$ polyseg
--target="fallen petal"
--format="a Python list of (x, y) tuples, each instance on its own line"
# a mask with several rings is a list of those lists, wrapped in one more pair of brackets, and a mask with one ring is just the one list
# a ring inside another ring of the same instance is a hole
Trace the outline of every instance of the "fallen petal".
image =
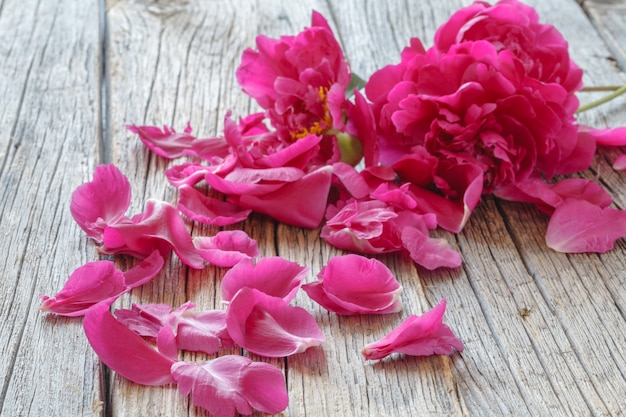
[(208, 237), (195, 237), (193, 241), (199, 253), (204, 259), (213, 264), (222, 267), (232, 267), (242, 260), (245, 259), (255, 258), (259, 256), (259, 252), (256, 240), (250, 238), (248, 234), (240, 230), (219, 231), (216, 235)]

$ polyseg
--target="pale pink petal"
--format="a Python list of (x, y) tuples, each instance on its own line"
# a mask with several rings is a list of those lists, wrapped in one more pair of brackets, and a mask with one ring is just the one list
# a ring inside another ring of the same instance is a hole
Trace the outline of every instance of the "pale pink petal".
[(451, 248), (446, 240), (439, 238), (432, 238), (427, 234), (420, 230), (414, 227), (404, 227), (401, 233), (401, 237), (404, 247), (409, 253), (412, 260), (427, 269), (432, 270), (442, 267), (453, 268), (459, 267), (462, 263), (462, 259), (459, 253)]
[(193, 268), (201, 270), (204, 266), (204, 260), (198, 253), (184, 222), (175, 208), (170, 204), (156, 200), (148, 200), (145, 211), (133, 217), (131, 221), (115, 224), (106, 228), (103, 235), (103, 245), (100, 250), (104, 253), (111, 254), (125, 254), (141, 258), (146, 257), (155, 250), (159, 250), (164, 257), (173, 249), (183, 262)]
[(446, 302), (444, 298), (436, 307), (420, 316), (413, 315), (408, 318), (383, 338), (373, 343), (367, 345), (361, 350), (365, 359), (381, 359), (395, 352), (415, 356), (426, 356), (435, 354), (450, 355), (455, 349), (460, 352), (464, 348), (463, 344), (453, 333), (449, 327), (442, 322), (446, 307)]
[(366, 314), (386, 314), (401, 311), (401, 304), (399, 297), (402, 288), (388, 268), (382, 263), (375, 259), (369, 259), (359, 255), (351, 254), (332, 258), (322, 269), (318, 275), (318, 281), (303, 285), (303, 290), (316, 302), (328, 310), (343, 315)]
[(622, 154), (616, 158), (612, 165), (613, 169), (622, 171), (626, 169), (626, 154)]
[(224, 226), (244, 221), (248, 217), (252, 210), (242, 208), (227, 202), (214, 198), (209, 197), (201, 193), (193, 187), (186, 185), (182, 185), (179, 189), (179, 199), (177, 207), (181, 212), (193, 220), (210, 225), (220, 226)]
[(87, 236), (101, 243), (105, 226), (114, 224), (124, 218), (130, 203), (131, 193), (130, 184), (125, 176), (112, 164), (96, 166), (92, 181), (79, 186), (73, 193), (70, 208), (72, 215), (79, 226), (86, 232)]
[(288, 183), (275, 191), (262, 195), (243, 194), (237, 197), (236, 203), (242, 206), (270, 216), (284, 223), (295, 226), (307, 228), (315, 228), (319, 226), (324, 216), (331, 184), (332, 166), (324, 166), (295, 181)]
[(246, 232), (239, 230), (226, 230), (218, 232), (215, 236), (207, 236), (195, 237), (193, 240), (195, 246), (202, 257), (209, 262), (220, 267), (231, 267), (235, 265), (243, 259), (255, 258), (259, 256), (259, 250), (256, 240), (250, 238)]
[(235, 413), (246, 415), (253, 413), (253, 408), (262, 412), (273, 414), (281, 412), (287, 407), (289, 399), (286, 389), (286, 385), (282, 372), (270, 364), (255, 362), (246, 357), (233, 355), (219, 357), (201, 365), (187, 362), (177, 362), (172, 367), (172, 374), (178, 383), (179, 389), (183, 395), (191, 395), (191, 401), (196, 406), (201, 407), (210, 412), (213, 417), (234, 417)]
[(165, 126), (161, 129), (154, 126), (141, 126), (131, 125), (127, 126), (128, 130), (138, 135), (144, 145), (157, 154), (165, 158), (172, 159), (178, 158), (184, 155), (195, 155), (192, 146), (198, 139), (190, 134), (192, 129), (189, 124), (183, 133), (178, 133), (172, 128)]
[(612, 249), (616, 240), (626, 236), (626, 211), (614, 209), (610, 207), (602, 208), (583, 200), (567, 199), (556, 208), (549, 222), (546, 234), (546, 242), (549, 247), (559, 252), (572, 253), (596, 252), (603, 253)]
[(302, 352), (310, 347), (320, 345), (324, 340), (324, 336), (312, 315), (302, 308), (290, 306), (283, 299), (270, 296), (258, 290), (249, 288), (242, 288), (232, 299), (227, 310), (227, 328), (233, 340), (240, 346), (250, 352), (269, 357), (283, 357)]
[(83, 324), (86, 336), (90, 344), (103, 363), (120, 375), (134, 382), (145, 385), (161, 385), (175, 383), (170, 371), (174, 361), (157, 351), (139, 336), (114, 318), (109, 312), (107, 304), (100, 304), (85, 315)]
[(294, 298), (309, 270), (308, 268), (280, 257), (259, 258), (256, 264), (250, 259), (243, 259), (224, 275), (221, 286), (222, 292), (222, 299), (225, 301), (230, 301), (240, 289), (245, 287), (257, 289), (271, 296), (281, 298), (288, 304)]

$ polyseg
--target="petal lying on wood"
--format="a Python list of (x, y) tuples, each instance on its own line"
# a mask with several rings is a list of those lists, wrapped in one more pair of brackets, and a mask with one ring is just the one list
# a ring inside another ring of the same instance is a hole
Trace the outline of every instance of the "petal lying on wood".
[(279, 369), (267, 363), (253, 362), (248, 358), (236, 355), (227, 355), (212, 360), (202, 365), (188, 362), (177, 362), (172, 367), (172, 374), (178, 383), (179, 389), (183, 395), (191, 395), (191, 399), (194, 405), (205, 409), (210, 412), (213, 417), (232, 417), (237, 413), (249, 416), (255, 409), (265, 413), (273, 414), (281, 412), (287, 407), (289, 400), (283, 374)]
[(179, 199), (177, 207), (179, 210), (193, 220), (210, 225), (223, 226), (232, 224), (244, 221), (252, 211), (215, 198), (208, 197), (189, 185), (182, 185), (179, 189)]
[(436, 307), (420, 316), (412, 315), (383, 338), (373, 343), (367, 345), (361, 350), (365, 359), (381, 359), (395, 352), (415, 356), (426, 356), (436, 354), (449, 355), (455, 350), (462, 351), (464, 347), (462, 342), (455, 336), (449, 327), (442, 322), (446, 307), (446, 302), (444, 298)]
[(281, 298), (288, 304), (294, 298), (302, 282), (309, 270), (308, 268), (280, 257), (260, 258), (255, 264), (251, 259), (245, 259), (240, 262), (225, 274), (221, 285), (223, 301), (230, 301), (240, 289), (245, 287), (257, 289), (271, 296)]
[(320, 345), (324, 340), (324, 336), (312, 315), (302, 308), (290, 306), (283, 299), (270, 296), (256, 289), (243, 288), (232, 299), (227, 310), (227, 328), (233, 340), (244, 349), (262, 356), (273, 357), (282, 357), (302, 352), (310, 347)]
[(207, 237), (195, 237), (193, 241), (199, 253), (204, 259), (213, 264), (222, 267), (232, 267), (242, 260), (245, 259), (255, 258), (259, 256), (259, 250), (256, 240), (250, 238), (246, 232), (238, 230), (219, 231), (216, 235)]
[(333, 258), (322, 269), (318, 275), (318, 281), (303, 285), (303, 290), (316, 302), (328, 310), (342, 315), (395, 313), (401, 310), (401, 304), (398, 298), (402, 288), (389, 269), (382, 263), (375, 259), (369, 259), (359, 255), (352, 254)]
[(128, 130), (138, 135), (141, 141), (153, 152), (165, 158), (171, 159), (175, 159), (185, 155), (196, 155), (193, 150), (193, 145), (198, 139), (190, 134), (192, 130), (189, 122), (183, 133), (178, 133), (172, 128), (165, 126), (161, 129), (155, 126), (139, 126), (133, 125), (127, 126)]
[(122, 376), (134, 382), (145, 385), (162, 385), (176, 382), (171, 374), (170, 369), (175, 362), (155, 349), (139, 336), (114, 318), (109, 312), (107, 304), (100, 304), (85, 314), (83, 325), (88, 341), (96, 353), (107, 366)]

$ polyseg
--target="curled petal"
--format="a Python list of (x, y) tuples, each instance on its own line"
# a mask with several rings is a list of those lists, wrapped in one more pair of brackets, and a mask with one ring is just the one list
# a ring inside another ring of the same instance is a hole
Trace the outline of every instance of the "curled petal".
[(626, 211), (606, 207), (602, 208), (587, 201), (574, 199), (567, 199), (556, 208), (549, 222), (546, 234), (546, 242), (549, 247), (559, 252), (572, 253), (594, 252), (603, 253), (613, 249), (615, 240), (626, 236)]
[(618, 156), (613, 163), (612, 167), (616, 170), (620, 170), (622, 171), (626, 170), (626, 153), (622, 155)]
[(250, 238), (248, 234), (240, 230), (219, 231), (215, 236), (207, 237), (195, 237), (193, 240), (198, 251), (203, 258), (212, 264), (223, 267), (232, 267), (242, 260), (245, 259), (255, 258), (259, 256), (258, 246), (256, 240)]
[(254, 288), (271, 296), (281, 298), (288, 304), (294, 298), (302, 282), (309, 270), (309, 267), (304, 267), (280, 257), (260, 258), (255, 265), (251, 259), (244, 259), (225, 274), (221, 285), (222, 291), (222, 299), (225, 301), (230, 301), (240, 289), (245, 287)]
[(198, 139), (190, 134), (192, 129), (189, 123), (183, 134), (178, 133), (172, 128), (165, 126), (161, 129), (153, 126), (139, 126), (133, 125), (127, 126), (128, 130), (138, 135), (144, 145), (157, 154), (165, 158), (172, 159), (178, 158), (185, 155), (194, 155), (195, 153), (192, 149), (193, 145)]
[(388, 268), (382, 263), (375, 259), (370, 259), (357, 255), (352, 254), (333, 258), (322, 269), (318, 275), (318, 281), (303, 285), (303, 290), (314, 300), (328, 310), (342, 315), (367, 314), (381, 314), (394, 313), (401, 310), (401, 304), (398, 298), (402, 288)]
[(109, 312), (107, 304), (100, 304), (85, 314), (83, 325), (88, 341), (96, 353), (107, 366), (122, 376), (134, 382), (145, 385), (162, 385), (176, 382), (169, 371), (175, 362), (171, 359), (157, 351), (139, 336), (115, 319)]
[(66, 316), (82, 316), (99, 304), (110, 304), (122, 294), (151, 280), (161, 269), (164, 262), (157, 250), (141, 263), (128, 271), (122, 272), (115, 267), (113, 262), (107, 261), (90, 262), (76, 269), (71, 275), (65, 284), (62, 290), (52, 297), (42, 296), (43, 302), (40, 310), (47, 311)]
[(173, 249), (183, 262), (193, 268), (201, 270), (204, 266), (204, 261), (197, 251), (184, 222), (175, 208), (169, 204), (158, 200), (148, 200), (145, 212), (135, 216), (129, 221), (112, 225), (106, 228), (103, 235), (103, 245), (100, 250), (104, 253), (111, 254), (126, 254), (141, 258), (145, 257), (155, 250), (159, 250), (164, 257)]
[(252, 211), (248, 209), (244, 209), (224, 201), (208, 197), (202, 194), (193, 187), (186, 185), (182, 185), (179, 189), (179, 201), (177, 207), (179, 210), (193, 220), (210, 225), (223, 226), (232, 224), (244, 221)]
[(227, 328), (233, 340), (244, 349), (262, 356), (273, 357), (282, 357), (305, 351), (308, 347), (320, 345), (323, 341), (324, 337), (313, 316), (302, 308), (290, 306), (281, 298), (270, 296), (258, 290), (249, 288), (242, 288), (232, 299), (227, 310)]
[(626, 146), (626, 127), (611, 128), (599, 129), (594, 129), (583, 127), (582, 126), (580, 130), (589, 134), (595, 139), (598, 145), (613, 146)]
[(267, 363), (253, 362), (248, 358), (236, 355), (227, 355), (212, 360), (202, 365), (186, 362), (177, 362), (172, 367), (172, 374), (178, 383), (179, 389), (183, 395), (191, 395), (191, 399), (194, 405), (204, 408), (215, 417), (233, 417), (236, 413), (248, 415), (255, 409), (265, 413), (273, 414), (281, 412), (287, 407), (289, 399), (283, 374), (279, 369)]
[(426, 356), (435, 354), (450, 355), (455, 350), (462, 351), (464, 347), (462, 342), (455, 336), (449, 327), (442, 322), (446, 306), (446, 302), (444, 298), (436, 307), (420, 316), (413, 315), (409, 317), (402, 323), (383, 338), (373, 343), (367, 345), (361, 350), (365, 359), (381, 359), (395, 352), (415, 356)]
[(411, 259), (427, 269), (432, 270), (442, 267), (453, 268), (460, 267), (462, 260), (460, 254), (449, 246), (448, 242), (443, 239), (432, 238), (420, 230), (414, 227), (403, 227), (401, 234), (401, 238), (405, 249), (409, 252)]
[(114, 224), (124, 218), (130, 203), (131, 193), (130, 184), (125, 176), (112, 164), (96, 166), (92, 181), (79, 186), (73, 193), (70, 208), (72, 215), (79, 226), (86, 232), (87, 236), (101, 243), (105, 226)]

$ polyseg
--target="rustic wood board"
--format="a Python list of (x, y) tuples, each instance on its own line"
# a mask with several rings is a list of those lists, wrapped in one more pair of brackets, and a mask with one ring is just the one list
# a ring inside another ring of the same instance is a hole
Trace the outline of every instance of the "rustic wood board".
[[(134, 193), (130, 212), (139, 212), (149, 197), (175, 202), (176, 194), (162, 174), (172, 163), (152, 154), (124, 127), (128, 124), (170, 124), (181, 131), (189, 120), (198, 136), (219, 135), (227, 109), (237, 118), (257, 109), (241, 91), (233, 76), (243, 50), (254, 45), (254, 36), (294, 34), (309, 24), (312, 8), (324, 14), (343, 45), (354, 71), (365, 78), (382, 65), (394, 62), (411, 37), (417, 36), (430, 46), (436, 27), (467, 1), (340, 1), (265, 2), (114, 0), (103, 2), (18, 2), (7, 0), (0, 3), (0, 173), (0, 244), (4, 254), (1, 260), (0, 309), (0, 416), (205, 416), (173, 387), (145, 387), (130, 383), (100, 365), (83, 336), (80, 319), (57, 318), (40, 314), (38, 295), (55, 293), (76, 267), (99, 258), (94, 245), (86, 240), (68, 212), (70, 197), (75, 187), (90, 178), (97, 163), (114, 162), (130, 179)], [(462, 253), (465, 261), (461, 269), (430, 272), (414, 266), (404, 255), (381, 256), (404, 286), (403, 312), (389, 316), (343, 317), (327, 313), (301, 293), (295, 303), (312, 311), (326, 335), (327, 343), (284, 360), (266, 360), (285, 371), (291, 402), (285, 416), (517, 415), (614, 416), (626, 414), (626, 244), (619, 240), (614, 251), (601, 255), (562, 255), (548, 250), (543, 239), (548, 218), (531, 207), (487, 197), (460, 235), (440, 234)], [(586, 85), (626, 85), (626, 74), (616, 65), (623, 61), (624, 32), (623, 2), (558, 0), (549, 2), (531, 1), (544, 21), (557, 25), (571, 45), (571, 55), (584, 70)], [(411, 358), (396, 357), (380, 362), (365, 362), (358, 352), (363, 345), (379, 338), (410, 314), (421, 314), (445, 297), (449, 303), (445, 320), (465, 343), (465, 352), (447, 357)], [(212, 267), (190, 272), (173, 256), (164, 271), (152, 282), (120, 300), (118, 305), (129, 307), (131, 302), (164, 302), (177, 305), (191, 299), (201, 308), (221, 308), (218, 288), (223, 269)], [(319, 239), (320, 233), (282, 225), (256, 214), (240, 226), (258, 241), (263, 256), (279, 255), (310, 267), (309, 281), (331, 257), (342, 253)], [(582, 175), (596, 179), (614, 195), (616, 207), (626, 208), (626, 176), (610, 169), (618, 150), (602, 148), (593, 167)], [(626, 100), (621, 99), (581, 115), (580, 121), (597, 127), (626, 125)], [(190, 224), (193, 235), (211, 235), (218, 229)], [(130, 268), (135, 262), (117, 258), (120, 269)], [(206, 360), (202, 355), (185, 354), (185, 360)], [(599, 94), (584, 93), (581, 102), (595, 99)]]

